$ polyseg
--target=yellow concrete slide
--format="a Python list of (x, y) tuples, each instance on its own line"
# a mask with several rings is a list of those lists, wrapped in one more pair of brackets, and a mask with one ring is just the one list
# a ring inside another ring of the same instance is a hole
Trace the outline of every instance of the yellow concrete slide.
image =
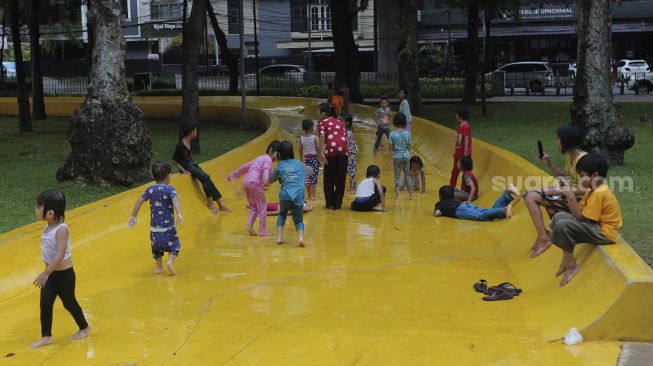
[[(293, 139), (303, 118), (316, 118), (317, 100), (292, 98), (249, 98), (249, 122), (266, 128), (266, 132), (251, 142), (203, 165), (234, 212), (210, 215), (199, 186), (188, 177), (174, 174), (172, 182), (180, 197), (186, 223), (179, 229), (182, 249), (176, 264), (177, 277), (155, 275), (148, 234), (149, 205), (142, 208), (136, 230), (126, 228), (131, 208), (145, 186), (66, 212), (66, 219), (71, 231), (74, 268), (77, 274), (77, 296), (94, 330), (87, 340), (69, 341), (76, 325), (59, 301), (55, 306), (53, 333), (56, 344), (31, 351), (28, 344), (39, 338), (39, 291), (30, 284), (41, 270), (39, 242), (44, 223), (35, 223), (0, 235), (0, 365), (351, 365), (615, 365), (623, 342), (653, 340), (653, 272), (624, 242), (608, 246), (581, 245), (576, 249), (582, 269), (570, 284), (562, 289), (554, 275), (562, 253), (555, 246), (535, 260), (528, 259), (528, 250), (535, 233), (524, 204), (519, 204), (510, 220), (480, 223), (431, 216), (439, 187), (449, 181), (455, 132), (417, 117), (413, 126), (414, 148), (426, 164), (427, 193), (409, 201), (404, 191), (400, 200), (388, 199), (388, 213), (356, 213), (349, 210), (329, 211), (322, 209), (323, 200), (316, 202), (316, 209), (305, 216), (307, 248), (297, 248), (291, 219), (285, 229), (287, 244), (277, 246), (271, 237), (249, 237), (245, 231), (246, 209), (240, 182), (227, 182), (227, 173), (262, 153), (272, 139)], [(499, 193), (492, 189), (493, 177), (545, 176), (544, 172), (514, 154), (475, 139), (474, 144), (475, 171), (482, 187), (479, 206), (490, 206)], [(382, 182), (392, 190), (393, 175), (386, 152), (373, 156), (372, 107), (351, 106), (356, 119), (355, 134), (359, 148), (358, 175), (363, 178), (367, 165), (374, 163), (382, 168)], [(240, 116), (239, 98), (207, 97), (201, 101), (203, 123), (238, 123)], [(525, 291), (511, 301), (484, 302), (471, 286), (482, 277), (492, 285), (510, 280)], [(179, 118), (180, 98), (136, 98), (148, 118)], [(48, 115), (70, 116), (80, 102), (79, 98), (48, 99)], [(578, 346), (565, 346), (561, 340), (571, 327), (576, 327), (586, 340)], [(0, 114), (16, 114), (15, 99), (0, 99)], [(277, 201), (277, 183), (267, 190), (268, 201)], [(277, 220), (269, 217), (268, 228), (273, 231)], [(347, 194), (345, 206), (354, 198)]]

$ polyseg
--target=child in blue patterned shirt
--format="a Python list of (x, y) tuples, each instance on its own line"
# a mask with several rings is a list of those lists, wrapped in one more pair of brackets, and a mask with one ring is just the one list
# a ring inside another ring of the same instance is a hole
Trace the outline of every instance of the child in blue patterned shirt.
[(132, 211), (132, 215), (128, 223), (129, 227), (132, 228), (136, 225), (137, 221), (136, 217), (142, 205), (145, 201), (150, 200), (151, 214), (151, 228), (150, 233), (152, 253), (157, 265), (156, 274), (163, 274), (162, 259), (164, 252), (169, 252), (169, 257), (167, 265), (170, 275), (175, 276), (176, 272), (173, 265), (176, 258), (179, 254), (180, 249), (180, 245), (174, 219), (174, 212), (177, 211), (177, 221), (179, 225), (183, 225), (183, 219), (180, 204), (175, 189), (169, 185), (170, 181), (171, 168), (166, 162), (156, 162), (152, 168), (152, 174), (157, 184), (148, 187), (136, 203)]

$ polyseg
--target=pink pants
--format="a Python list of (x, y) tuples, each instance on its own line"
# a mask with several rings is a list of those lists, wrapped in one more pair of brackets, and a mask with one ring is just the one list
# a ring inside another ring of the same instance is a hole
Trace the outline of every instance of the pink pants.
[(253, 182), (243, 181), (242, 186), (247, 199), (250, 210), (247, 221), (247, 226), (253, 226), (257, 216), (259, 219), (259, 235), (268, 234), (266, 227), (266, 223), (267, 203), (263, 187), (261, 186), (259, 182)]

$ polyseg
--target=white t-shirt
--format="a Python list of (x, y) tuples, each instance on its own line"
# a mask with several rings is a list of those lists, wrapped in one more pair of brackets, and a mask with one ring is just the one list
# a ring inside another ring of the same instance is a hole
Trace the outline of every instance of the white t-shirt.
[(375, 179), (373, 178), (367, 178), (360, 182), (360, 183), (357, 187), (356, 194), (356, 198), (362, 198), (371, 197), (375, 192)]

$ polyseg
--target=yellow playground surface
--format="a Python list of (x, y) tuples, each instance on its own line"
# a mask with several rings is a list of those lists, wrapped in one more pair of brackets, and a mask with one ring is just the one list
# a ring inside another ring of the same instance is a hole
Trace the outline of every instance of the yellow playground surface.
[[(201, 188), (188, 177), (174, 174), (172, 182), (180, 197), (186, 223), (180, 228), (181, 252), (176, 264), (177, 277), (157, 276), (149, 248), (148, 206), (141, 210), (136, 230), (127, 227), (131, 209), (144, 186), (67, 212), (65, 218), (71, 229), (73, 260), (77, 276), (77, 296), (94, 330), (89, 338), (79, 341), (67, 340), (77, 327), (58, 300), (52, 329), (56, 344), (31, 351), (28, 345), (39, 338), (39, 290), (30, 285), (41, 269), (39, 240), (44, 224), (36, 223), (0, 235), (0, 365), (516, 365), (616, 365), (623, 343), (653, 340), (653, 272), (625, 242), (603, 247), (579, 245), (577, 253), (582, 269), (571, 283), (562, 289), (554, 275), (562, 252), (554, 246), (537, 259), (528, 259), (528, 250), (535, 233), (524, 204), (519, 204), (510, 220), (480, 223), (431, 216), (439, 187), (449, 181), (455, 132), (416, 117), (413, 128), (414, 150), (425, 160), (427, 194), (395, 201), (389, 196), (387, 213), (355, 213), (349, 210), (325, 211), (320, 190), (315, 210), (305, 215), (307, 248), (297, 248), (291, 220), (286, 226), (287, 245), (275, 245), (273, 237), (249, 237), (245, 230), (246, 209), (240, 181), (227, 182), (226, 175), (241, 164), (261, 154), (271, 139), (293, 139), (303, 118), (316, 118), (318, 100), (291, 98), (249, 98), (249, 120), (267, 131), (251, 142), (203, 165), (234, 211), (214, 216), (206, 209)], [(514, 154), (475, 139), (474, 148), (475, 169), (482, 190), (478, 205), (490, 206), (498, 194), (490, 189), (493, 176), (544, 176), (544, 172)], [(369, 122), (354, 125), (359, 151), (359, 177), (371, 162), (381, 166), (383, 183), (392, 190), (393, 175), (385, 153), (373, 156), (372, 107), (351, 106), (355, 119)], [(240, 116), (240, 98), (206, 97), (201, 102), (203, 120), (238, 123)], [(484, 302), (471, 286), (482, 277), (493, 285), (509, 280), (525, 291), (511, 301)], [(148, 118), (179, 118), (180, 98), (135, 98)], [(48, 114), (68, 117), (79, 104), (80, 98), (48, 99)], [(586, 338), (581, 345), (565, 346), (561, 340), (573, 326)], [(7, 114), (16, 113), (16, 99), (0, 100), (0, 110)], [(278, 183), (267, 191), (268, 201), (277, 201)], [(268, 217), (268, 228), (274, 230), (276, 217)], [(346, 194), (344, 208), (353, 197)]]

